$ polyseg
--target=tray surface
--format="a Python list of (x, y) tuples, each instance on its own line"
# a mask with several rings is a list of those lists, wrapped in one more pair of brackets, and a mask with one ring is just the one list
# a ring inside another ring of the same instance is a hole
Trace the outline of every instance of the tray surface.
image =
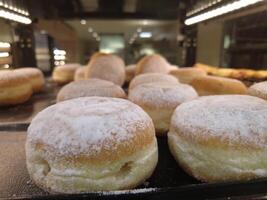
[(52, 83), (47, 82), (42, 92), (35, 94), (26, 102), (22, 104), (14, 106), (2, 107), (0, 107), (0, 125), (15, 124), (22, 123), (20, 124), (26, 123), (30, 123), (33, 117), (39, 112), (45, 108), (55, 103), (56, 94), (59, 89), (59, 87)]
[[(24, 147), (26, 136), (26, 131), (8, 131), (0, 133), (0, 199), (85, 199), (91, 198), (96, 199), (115, 199), (119, 198), (126, 199), (134, 199), (138, 198), (147, 199), (161, 199), (163, 198), (174, 199), (181, 196), (184, 200), (188, 197), (198, 199), (225, 197), (230, 196), (251, 195), (267, 193), (267, 180), (265, 179), (243, 183), (204, 184), (189, 176), (180, 168), (170, 154), (167, 143), (166, 137), (158, 137), (159, 155), (159, 162), (151, 178), (148, 179), (144, 184), (133, 190), (109, 192), (98, 192), (85, 194), (69, 195), (52, 195), (45, 192), (36, 186), (30, 179), (26, 168), (25, 159), (25, 151)], [(239, 199), (245, 199), (243, 197)]]

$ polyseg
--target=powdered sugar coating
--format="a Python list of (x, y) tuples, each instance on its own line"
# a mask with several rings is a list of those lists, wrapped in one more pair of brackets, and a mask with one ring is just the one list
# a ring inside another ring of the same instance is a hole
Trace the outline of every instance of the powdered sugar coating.
[(39, 113), (33, 120), (28, 130), (27, 142), (33, 144), (41, 142), (53, 148), (55, 154), (65, 156), (86, 154), (87, 156), (100, 154), (101, 150), (116, 151), (117, 145), (123, 142), (132, 140), (135, 136), (137, 130), (141, 131), (146, 129), (151, 126), (153, 127), (152, 121), (148, 115), (138, 106), (126, 100), (114, 98), (96, 97), (86, 97), (65, 101), (49, 107)]
[(112, 82), (98, 79), (89, 79), (87, 80), (81, 80), (72, 82), (64, 86), (59, 92), (57, 96), (57, 101), (62, 101), (80, 97), (99, 96), (108, 97), (125, 98), (126, 96), (125, 92), (123, 90), (120, 86), (116, 85)]
[(267, 100), (267, 81), (262, 82), (258, 83), (257, 83), (253, 85), (248, 89), (248, 93), (253, 96), (256, 96), (264, 99)]
[(178, 79), (172, 76), (167, 74), (157, 73), (148, 73), (144, 74), (141, 74), (137, 76), (130, 82), (129, 89), (131, 89), (141, 84), (157, 82), (162, 82), (166, 83), (175, 84), (179, 83)]
[(191, 86), (184, 84), (173, 84), (161, 82), (156, 82), (152, 83), (148, 83), (139, 85), (130, 90), (129, 96), (128, 98), (135, 103), (139, 105), (142, 105), (150, 107), (158, 108), (171, 107), (175, 107), (184, 102), (187, 101), (194, 99), (198, 96), (196, 92)]
[(267, 142), (267, 102), (259, 98), (245, 95), (220, 95), (216, 96), (212, 96), (202, 97), (192, 101), (182, 104), (178, 107), (176, 109), (172, 117), (171, 124), (171, 132), (173, 127), (176, 131), (176, 133), (186, 136), (193, 140), (198, 141), (196, 140), (204, 141), (212, 139), (212, 138), (228, 145), (241, 145), (257, 147), (261, 147), (266, 146)]

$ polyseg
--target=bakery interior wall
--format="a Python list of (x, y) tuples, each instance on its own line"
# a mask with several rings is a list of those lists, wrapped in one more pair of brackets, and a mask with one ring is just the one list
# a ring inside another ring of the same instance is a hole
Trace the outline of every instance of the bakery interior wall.
[(201, 63), (205, 63), (209, 65), (216, 66), (220, 66), (221, 62), (222, 45), (223, 31), (224, 24), (222, 23), (215, 22), (211, 22), (209, 23), (201, 23), (197, 25), (197, 31), (198, 29), (197, 36), (197, 46), (196, 61)]

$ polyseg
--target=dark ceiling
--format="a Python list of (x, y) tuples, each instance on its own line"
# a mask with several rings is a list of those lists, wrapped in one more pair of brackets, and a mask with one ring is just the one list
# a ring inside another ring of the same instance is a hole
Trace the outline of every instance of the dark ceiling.
[(80, 18), (88, 19), (86, 18), (116, 19), (123, 19), (121, 18), (130, 19), (179, 19), (184, 18), (186, 6), (189, 2), (193, 2), (193, 0), (37, 0), (27, 0), (27, 2), (31, 15), (36, 18), (55, 19), (55, 18), (70, 19), (77, 18), (82, 19)]

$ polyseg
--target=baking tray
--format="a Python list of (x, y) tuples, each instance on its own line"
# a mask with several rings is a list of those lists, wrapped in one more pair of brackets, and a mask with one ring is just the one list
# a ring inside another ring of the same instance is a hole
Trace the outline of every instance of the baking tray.
[[(17, 124), (15, 125), (21, 124), (25, 124), (30, 123), (33, 117), (39, 112), (45, 108), (55, 103), (56, 96), (57, 92), (60, 88), (60, 87), (51, 82), (47, 81), (44, 88), (41, 92), (34, 94), (33, 95), (28, 101), (22, 104), (13, 106), (1, 107), (0, 108), (0, 126), (7, 126), (8, 125)], [(0, 131), (4, 129), (0, 127)]]
[(34, 184), (30, 179), (27, 172), (25, 162), (25, 153), (24, 147), (26, 135), (26, 131), (10, 131), (1, 131), (0, 133), (0, 199), (74, 199), (179, 199), (213, 199), (218, 198), (237, 199), (260, 199), (254, 195), (263, 197), (264, 193), (267, 193), (267, 179), (262, 179), (253, 181), (245, 182), (214, 184), (208, 184), (200, 182), (186, 174), (177, 164), (171, 155), (168, 148), (166, 137), (158, 137), (159, 155), (159, 162), (151, 178), (148, 179), (144, 184), (133, 190), (118, 191), (112, 192), (99, 192), (83, 194), (67, 195), (51, 195), (43, 191)]

